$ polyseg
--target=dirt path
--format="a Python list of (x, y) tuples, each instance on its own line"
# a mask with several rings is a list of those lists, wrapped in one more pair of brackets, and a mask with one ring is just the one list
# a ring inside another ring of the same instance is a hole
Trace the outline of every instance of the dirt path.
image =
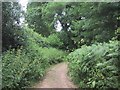
[(67, 63), (62, 63), (58, 64), (54, 66), (51, 67), (46, 74), (46, 75), (43, 81), (34, 86), (34, 88), (76, 88), (76, 86), (72, 83), (67, 75), (68, 68), (67, 67)]

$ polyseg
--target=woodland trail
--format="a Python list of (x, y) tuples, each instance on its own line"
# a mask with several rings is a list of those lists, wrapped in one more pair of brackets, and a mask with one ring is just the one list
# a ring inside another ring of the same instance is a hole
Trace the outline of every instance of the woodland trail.
[(64, 62), (56, 65), (55, 65), (48, 69), (48, 70), (45, 77), (44, 78), (42, 82), (41, 80), (41, 82), (36, 84), (34, 87), (35, 88), (76, 88), (76, 87), (70, 80), (70, 79), (67, 74), (68, 70), (67, 65), (68, 64)]

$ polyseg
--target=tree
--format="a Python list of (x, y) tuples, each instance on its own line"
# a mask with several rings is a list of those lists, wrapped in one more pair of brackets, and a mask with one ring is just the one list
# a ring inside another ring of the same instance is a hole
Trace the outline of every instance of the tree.
[(34, 29), (35, 31), (44, 36), (48, 36), (50, 33), (49, 29), (42, 17), (42, 8), (44, 4), (47, 4), (43, 2), (32, 2), (30, 3), (29, 3), (27, 7), (26, 20), (28, 24), (29, 27)]
[(119, 17), (118, 9), (119, 11), (119, 3), (115, 2), (117, 3), (98, 2), (95, 2), (91, 3), (66, 3), (66, 6), (63, 11), (66, 14), (59, 16), (60, 18), (59, 20), (61, 23), (64, 31), (68, 31), (66, 33), (70, 32), (68, 33), (69, 37), (73, 43), (69, 43), (69, 44), (73, 44), (76, 48), (75, 44), (76, 46), (77, 44), (77, 48), (80, 47), (85, 44), (90, 45), (93, 43), (98, 42), (107, 42), (111, 39), (116, 36), (115, 32), (119, 26), (118, 25), (117, 26), (118, 22), (117, 18)]
[(11, 48), (15, 48), (19, 45), (19, 41), (17, 40), (19, 37), (17, 34), (20, 29), (20, 23), (21, 11), (22, 13), (19, 3), (15, 2), (2, 2), (2, 47), (3, 45), (2, 49), (3, 51), (10, 48), (11, 46)]
[[(91, 45), (92, 43), (99, 42), (107, 42), (111, 39), (117, 35), (115, 33), (118, 27), (117, 22), (118, 24), (118, 19), (117, 19), (119, 16), (118, 12), (119, 8), (119, 3), (115, 2), (93, 2), (89, 3), (83, 2), (85, 3), (80, 2), (80, 3), (72, 2), (60, 3), (54, 2), (51, 2), (47, 3), (41, 4), (32, 3), (35, 4), (30, 7), (28, 7), (28, 11), (31, 10), (36, 12), (34, 13), (29, 13), (30, 16), (32, 16), (31, 18), (27, 17), (31, 20), (27, 22), (34, 21), (34, 19), (36, 23), (32, 24), (33, 22), (29, 24), (35, 28), (38, 27), (43, 27), (43, 29), (38, 29), (38, 31), (44, 34), (43, 30), (44, 32), (45, 30), (49, 31), (51, 33), (56, 33), (55, 30), (56, 22), (59, 21), (62, 27), (62, 29), (59, 33), (59, 37), (64, 43), (63, 45), (64, 49), (73, 49), (78, 48), (85, 44), (87, 45)], [(36, 19), (35, 18), (35, 17), (40, 17)], [(34, 11), (37, 10), (36, 9), (41, 11)], [(42, 21), (44, 22), (41, 22)], [(40, 23), (37, 23), (38, 22)], [(65, 46), (67, 47), (64, 47)]]

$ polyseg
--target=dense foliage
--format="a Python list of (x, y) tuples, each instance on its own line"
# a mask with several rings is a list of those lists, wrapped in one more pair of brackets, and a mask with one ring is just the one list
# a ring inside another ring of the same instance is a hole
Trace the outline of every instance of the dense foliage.
[[(39, 27), (46, 27), (42, 25), (41, 24), (41, 20), (44, 20), (45, 25), (47, 26), (49, 30), (50, 30), (50, 33), (53, 33), (55, 31), (56, 27), (55, 27), (58, 21), (60, 22), (62, 29), (61, 28), (62, 34), (59, 33), (60, 38), (63, 42), (63, 49), (68, 49), (70, 50), (78, 48), (85, 44), (90, 45), (95, 42), (107, 42), (111, 39), (117, 35), (115, 33), (116, 31), (120, 25), (119, 24), (120, 20), (119, 13), (120, 6), (119, 3), (115, 2), (96, 2), (84, 3), (68, 2), (62, 3), (58, 2), (42, 3), (37, 3), (33, 2), (35, 3), (29, 3), (27, 13), (27, 19), (28, 25), (33, 26), (36, 28)], [(45, 30), (44, 29), (39, 29), (39, 31), (42, 35), (45, 31)], [(30, 22), (34, 22), (34, 26), (32, 23)], [(32, 13), (32, 12), (36, 12), (37, 13)], [(34, 17), (39, 17), (39, 19), (37, 18)], [(38, 22), (40, 23), (37, 23)], [(64, 47), (65, 46), (67, 47)]]
[(32, 4), (28, 4), (27, 12), (26, 15), (26, 19), (29, 26), (29, 27), (34, 28), (36, 29), (34, 30), (44, 36), (48, 36), (50, 33), (50, 31), (48, 25), (46, 25), (46, 24), (42, 17), (42, 7), (44, 3), (40, 2), (35, 3), (37, 2), (35, 2), (30, 3)]
[(3, 3), (2, 4), (2, 42), (3, 40), (2, 45), (2, 50), (4, 51), (10, 48), (11, 46), (11, 48), (15, 48), (20, 45), (17, 39), (18, 39), (18, 37), (17, 33), (20, 29), (20, 19), (22, 16), (21, 12), (22, 13), (20, 5), (16, 2), (12, 3), (13, 2), (5, 2)]
[[(119, 83), (120, 75), (119, 77), (120, 69), (119, 71), (120, 63), (119, 51), (120, 49), (118, 44), (120, 39), (120, 3), (116, 2), (74, 2), (28, 2), (26, 13), (22, 11), (19, 3), (15, 2), (2, 2), (2, 29), (3, 27), (2, 36), (2, 42), (3, 46), (2, 51), (3, 52), (2, 59), (2, 64), (3, 68), (2, 72), (3, 80), (3, 84), (2, 89), (14, 88), (19, 88), (31, 85), (34, 85), (31, 83), (39, 79), (41, 80), (45, 73), (47, 68), (54, 64), (61, 62), (67, 57), (69, 64), (69, 74), (74, 82), (81, 88), (110, 88), (114, 87), (115, 88), (120, 87)], [(24, 16), (25, 20), (22, 25), (20, 21)], [(67, 56), (68, 52), (70, 54)]]
[(94, 44), (91, 46), (87, 46), (85, 45), (81, 47), (82, 48), (76, 50), (68, 55), (69, 67), (69, 74), (72, 78), (75, 83), (77, 83), (80, 88), (98, 88), (102, 90), (104, 88), (116, 88), (120, 87), (120, 81), (119, 83), (120, 74), (119, 76), (120, 70), (119, 71), (120, 64), (120, 62), (118, 58), (119, 57), (118, 52), (119, 52), (118, 47), (118, 41), (112, 41), (109, 43), (100, 43)]
[[(66, 53), (62, 51), (55, 48), (49, 47), (42, 47), (41, 44), (38, 44), (36, 39), (40, 38), (39, 39), (40, 41), (41, 35), (40, 37), (39, 33), (37, 37), (37, 33), (34, 32), (30, 29), (25, 30), (23, 31), (26, 32), (24, 36), (25, 36), (22, 40), (25, 42), (22, 42), (27, 44), (23, 47), (23, 46), (20, 48), (16, 50), (14, 49), (9, 50), (3, 54), (2, 60), (3, 60), (2, 64), (3, 72), (2, 71), (3, 79), (3, 84), (2, 86), (4, 89), (11, 88), (15, 87), (14, 88), (18, 87), (18, 88), (30, 85), (32, 81), (33, 83), (35, 80), (42, 79), (43, 76), (46, 70), (49, 66), (59, 62), (63, 61), (64, 57), (66, 54)], [(36, 38), (33, 37), (36, 36)], [(32, 37), (30, 36), (33, 35)]]

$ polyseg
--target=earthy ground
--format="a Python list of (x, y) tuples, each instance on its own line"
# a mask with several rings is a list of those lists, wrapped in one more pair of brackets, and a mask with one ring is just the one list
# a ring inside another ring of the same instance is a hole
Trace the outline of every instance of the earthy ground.
[(36, 88), (76, 88), (76, 87), (70, 80), (70, 79), (67, 74), (68, 68), (67, 67), (67, 63), (62, 63), (58, 64), (54, 66), (53, 66), (47, 70), (49, 71), (47, 72), (45, 77), (42, 82), (38, 83), (33, 87)]

